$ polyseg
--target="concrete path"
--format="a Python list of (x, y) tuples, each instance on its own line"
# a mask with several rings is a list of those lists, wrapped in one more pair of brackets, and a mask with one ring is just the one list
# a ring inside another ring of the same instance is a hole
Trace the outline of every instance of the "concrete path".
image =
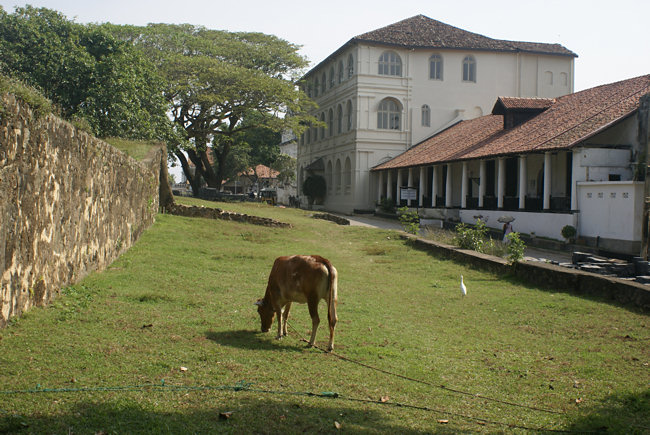
[[(355, 215), (351, 216), (343, 215), (338, 215), (350, 221), (350, 225), (355, 226), (353, 225), (393, 230), (404, 230), (398, 219), (383, 218), (372, 215)], [(573, 260), (571, 252), (554, 251), (530, 247), (526, 247), (525, 252), (524, 260), (529, 261), (539, 261), (548, 262), (569, 263)]]

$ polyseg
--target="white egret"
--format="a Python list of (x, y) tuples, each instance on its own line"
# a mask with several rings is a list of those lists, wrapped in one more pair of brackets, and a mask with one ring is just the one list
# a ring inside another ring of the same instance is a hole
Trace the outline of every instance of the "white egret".
[(463, 296), (466, 296), (467, 292), (466, 286), (465, 285), (463, 281), (463, 275), (460, 276), (461, 280), (460, 285), (461, 292)]

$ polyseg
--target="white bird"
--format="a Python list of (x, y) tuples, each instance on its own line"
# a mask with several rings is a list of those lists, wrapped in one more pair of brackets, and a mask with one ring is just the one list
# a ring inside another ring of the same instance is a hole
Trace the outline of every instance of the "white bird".
[(463, 281), (463, 275), (460, 276), (461, 280), (460, 285), (461, 292), (463, 296), (466, 296), (467, 292), (466, 286), (465, 285)]

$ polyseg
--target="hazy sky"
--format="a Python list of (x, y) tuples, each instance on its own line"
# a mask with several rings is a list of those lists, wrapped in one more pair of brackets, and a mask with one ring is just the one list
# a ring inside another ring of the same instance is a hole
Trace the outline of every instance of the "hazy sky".
[(69, 18), (81, 23), (96, 22), (143, 25), (154, 22), (199, 24), (208, 28), (232, 31), (257, 31), (278, 36), (288, 41), (302, 46), (301, 53), (315, 65), (353, 37), (415, 15), (422, 14), (451, 25), (496, 39), (552, 43), (559, 43), (578, 54), (575, 64), (575, 91), (650, 73), (650, 37), (648, 22), (650, 15), (650, 0), (520, 0), (516, 1), (484, 0), (430, 0), (426, 1), (404, 0), (328, 0), (308, 1), (286, 0), (250, 0), (228, 1), (202, 0), (34, 0), (28, 1), (0, 0), (6, 12), (13, 12), (14, 6), (30, 5), (58, 10)]

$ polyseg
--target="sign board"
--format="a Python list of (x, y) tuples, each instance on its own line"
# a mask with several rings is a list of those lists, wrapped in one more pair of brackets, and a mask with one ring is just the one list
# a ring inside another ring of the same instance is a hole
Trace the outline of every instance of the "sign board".
[(416, 200), (417, 198), (417, 189), (415, 188), (400, 188), (400, 200)]

